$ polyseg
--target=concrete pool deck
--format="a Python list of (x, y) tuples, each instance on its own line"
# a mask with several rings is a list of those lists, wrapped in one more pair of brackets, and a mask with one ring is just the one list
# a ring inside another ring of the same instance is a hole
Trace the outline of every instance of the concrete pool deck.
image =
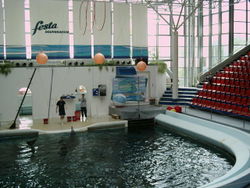
[[(52, 133), (60, 131), (64, 132), (69, 131), (70, 131), (72, 126), (75, 130), (80, 129), (93, 125), (101, 123), (108, 123), (121, 122), (126, 123), (127, 121), (125, 120), (115, 119), (110, 116), (106, 115), (108, 116), (94, 117), (89, 117), (84, 121), (77, 121), (67, 122), (66, 118), (64, 119), (63, 126), (61, 123), (59, 118), (50, 119), (48, 123), (49, 124), (44, 124), (42, 120), (37, 120), (33, 121), (31, 116), (21, 116), (20, 119), (20, 123), (15, 130), (31, 130), (29, 129), (39, 130), (42, 132), (50, 132)], [(10, 125), (6, 125), (4, 126), (0, 126), (0, 132), (4, 130), (9, 130)]]

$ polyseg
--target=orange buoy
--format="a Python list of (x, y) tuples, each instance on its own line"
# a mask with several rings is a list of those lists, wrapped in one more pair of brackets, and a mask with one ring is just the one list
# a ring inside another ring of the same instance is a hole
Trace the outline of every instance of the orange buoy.
[(102, 53), (99, 53), (95, 54), (94, 58), (94, 62), (97, 64), (103, 64), (105, 62), (105, 58), (103, 54)]
[(137, 70), (142, 71), (144, 71), (147, 67), (146, 63), (143, 61), (139, 61), (141, 62), (138, 62), (136, 66), (137, 68)]
[(36, 59), (37, 63), (40, 64), (46, 64), (48, 60), (48, 57), (45, 53), (41, 52), (37, 54)]

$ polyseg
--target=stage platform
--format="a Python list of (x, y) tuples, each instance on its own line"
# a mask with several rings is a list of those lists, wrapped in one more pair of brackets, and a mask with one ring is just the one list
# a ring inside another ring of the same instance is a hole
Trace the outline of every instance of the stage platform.
[(147, 119), (151, 119), (158, 115), (159, 114), (165, 114), (166, 109), (164, 107), (156, 105), (130, 105), (126, 106), (109, 106), (109, 115), (118, 115), (119, 117), (119, 119), (126, 120), (134, 120)]

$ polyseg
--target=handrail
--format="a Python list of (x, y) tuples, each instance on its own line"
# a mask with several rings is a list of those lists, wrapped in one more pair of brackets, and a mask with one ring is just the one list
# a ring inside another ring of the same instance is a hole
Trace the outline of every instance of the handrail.
[(250, 45), (247, 46), (234, 54), (226, 59), (224, 61), (210, 69), (210, 70), (206, 72), (200, 76), (200, 82), (204, 82), (208, 76), (210, 77), (216, 74), (216, 72), (217, 72), (222, 69), (226, 66), (230, 64), (234, 61), (239, 59), (242, 55), (244, 55), (248, 52), (250, 51)]

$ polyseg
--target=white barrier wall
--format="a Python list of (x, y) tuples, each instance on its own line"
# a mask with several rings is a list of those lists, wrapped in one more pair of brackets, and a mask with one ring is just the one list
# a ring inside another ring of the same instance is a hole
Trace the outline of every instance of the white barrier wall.
[[(56, 108), (56, 103), (60, 96), (64, 94), (75, 94), (75, 89), (79, 87), (79, 85), (84, 85), (88, 91), (86, 95), (88, 114), (91, 116), (100, 116), (108, 114), (108, 107), (111, 103), (112, 84), (112, 80), (115, 76), (116, 72), (116, 67), (103, 67), (101, 71), (99, 67), (84, 67), (38, 67), (30, 88), (32, 92), (32, 99), (33, 119), (42, 119), (48, 117), (49, 102), (51, 81), (52, 81), (51, 100), (49, 118), (58, 117), (55, 110)], [(34, 67), (28, 68), (13, 68), (11, 73), (8, 76), (0, 75), (0, 84), (1, 88), (0, 93), (0, 122), (13, 121), (20, 103), (18, 99), (18, 90), (23, 87), (27, 87), (28, 84), (34, 69)], [(147, 70), (139, 74), (143, 74), (149, 78), (148, 89), (148, 97), (152, 97), (157, 98), (161, 97), (165, 89), (166, 79), (165, 74), (159, 74), (157, 71), (157, 66), (148, 66)], [(99, 84), (106, 84), (107, 88), (107, 96), (92, 96), (92, 89), (97, 88)], [(66, 113), (71, 111), (66, 107)], [(68, 103), (72, 102), (76, 103), (77, 101), (72, 100)], [(53, 73), (53, 80), (52, 77), (52, 71)]]

